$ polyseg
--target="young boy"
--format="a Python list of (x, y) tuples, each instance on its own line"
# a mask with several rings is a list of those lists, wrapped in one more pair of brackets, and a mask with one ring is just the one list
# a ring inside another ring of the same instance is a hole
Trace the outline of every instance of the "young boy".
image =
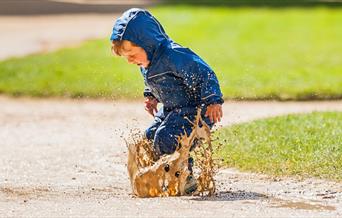
[[(127, 11), (120, 17), (116, 20), (111, 37), (112, 45), (112, 52), (127, 59), (128, 63), (135, 64), (140, 67), (141, 72), (144, 78), (145, 86), (144, 94), (145, 100), (145, 110), (154, 117), (154, 121), (150, 127), (146, 130), (146, 137), (153, 142), (154, 149), (157, 155), (170, 154), (176, 150), (177, 144), (177, 136), (185, 133), (190, 134), (192, 125), (188, 120), (194, 120), (198, 108), (202, 108), (202, 116), (206, 123), (211, 127), (222, 119), (222, 106), (223, 102), (222, 95), (216, 75), (213, 71), (201, 58), (188, 48), (185, 48), (174, 42), (167, 36), (162, 26), (148, 11), (141, 9), (134, 8)], [(157, 107), (158, 102), (162, 104), (162, 107), (158, 112)]]

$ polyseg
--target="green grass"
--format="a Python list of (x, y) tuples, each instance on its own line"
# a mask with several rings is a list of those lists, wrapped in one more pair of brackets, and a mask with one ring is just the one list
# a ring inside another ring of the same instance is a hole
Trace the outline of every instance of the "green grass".
[[(164, 26), (168, 34), (176, 41), (183, 45), (191, 48), (201, 56), (213, 67), (219, 78), (224, 97), (234, 99), (279, 99), (284, 100), (293, 99), (297, 100), (316, 99), (342, 99), (342, 42), (342, 8), (264, 8), (194, 7), (186, 6), (167, 6), (150, 9)], [(53, 53), (33, 55), (27, 57), (12, 59), (0, 62), (0, 93), (16, 95), (49, 96), (69, 96), (74, 97), (81, 96), (119, 98), (135, 98), (142, 97), (143, 81), (139, 71), (136, 66), (129, 66), (123, 59), (111, 57), (109, 50), (110, 44), (107, 39), (91, 41), (77, 48), (64, 49)]]
[(161, 2), (164, 4), (174, 5), (177, 4), (182, 5), (201, 6), (218, 6), (241, 7), (245, 6), (254, 7), (275, 7), (279, 8), (284, 7), (313, 7), (317, 6), (334, 7), (339, 7), (342, 5), (340, 1), (336, 0), (337, 1), (312, 0), (308, 1), (309, 0), (162, 0)]
[(63, 49), (59, 51), (47, 54), (31, 55), (27, 57), (7, 60), (0, 63), (0, 92), (16, 95), (45, 96), (88, 97), (111, 97), (116, 98), (120, 97), (127, 98), (134, 98), (142, 95), (137, 91), (142, 89), (142, 80), (136, 68), (126, 64), (123, 59), (115, 58), (111, 57), (108, 41), (102, 40), (85, 42), (80, 48)]
[(234, 125), (230, 127), (224, 128), (217, 132), (218, 142), (224, 144), (218, 156), (223, 157), (225, 166), (237, 168), (243, 170), (265, 173), (273, 175), (297, 175), (305, 177), (316, 177), (335, 180), (342, 181), (342, 113), (336, 112), (313, 112), (315, 113), (300, 115), (291, 115), (265, 119), (242, 124)]

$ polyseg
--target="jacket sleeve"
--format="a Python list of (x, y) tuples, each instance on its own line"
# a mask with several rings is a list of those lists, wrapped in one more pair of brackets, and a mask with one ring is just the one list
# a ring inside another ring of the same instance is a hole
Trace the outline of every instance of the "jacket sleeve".
[(146, 85), (145, 84), (144, 92), (143, 93), (144, 97), (151, 97), (155, 98), (155, 97), (151, 91), (151, 89)]
[(223, 96), (221, 92), (218, 80), (213, 70), (203, 61), (199, 57), (195, 57), (177, 67), (176, 76), (181, 77), (184, 81), (185, 85), (190, 89), (200, 89), (201, 101), (207, 105), (214, 104), (223, 104), (224, 101), (222, 97)]
[(152, 92), (151, 88), (149, 87), (145, 81), (144, 82), (145, 86), (144, 91), (143, 93), (144, 97), (152, 97), (156, 99), (157, 99), (158, 103), (159, 101)]
[(146, 82), (145, 75), (144, 77), (145, 73), (145, 69), (144, 68), (140, 68), (141, 73), (144, 79), (144, 84), (145, 86), (143, 94), (144, 97), (151, 97), (156, 98), (153, 94), (151, 89)]

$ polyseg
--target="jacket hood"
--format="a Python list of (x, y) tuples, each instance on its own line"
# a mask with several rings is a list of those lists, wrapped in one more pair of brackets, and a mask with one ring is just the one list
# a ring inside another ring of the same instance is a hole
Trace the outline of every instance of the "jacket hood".
[(166, 34), (163, 28), (159, 22), (146, 10), (137, 8), (132, 8), (123, 13), (123, 15), (117, 19), (114, 25), (112, 34), (109, 40), (128, 40), (143, 48), (146, 52), (149, 60), (151, 62), (157, 51), (162, 45), (168, 44), (172, 42), (170, 38)]

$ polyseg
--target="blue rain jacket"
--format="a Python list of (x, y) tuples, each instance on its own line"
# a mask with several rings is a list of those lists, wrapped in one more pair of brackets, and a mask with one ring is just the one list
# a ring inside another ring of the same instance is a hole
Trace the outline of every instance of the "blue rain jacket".
[(174, 42), (168, 37), (160, 23), (147, 11), (143, 9), (134, 8), (127, 11), (120, 17), (116, 20), (110, 40), (128, 40), (143, 48), (146, 52), (150, 63), (147, 68), (141, 68), (141, 72), (144, 78), (145, 85), (144, 96), (151, 96), (156, 98), (159, 102), (163, 104), (165, 112), (180, 108), (194, 108), (216, 103), (221, 104), (223, 103), (222, 95), (216, 75), (213, 71), (201, 58), (188, 48), (185, 48)]

